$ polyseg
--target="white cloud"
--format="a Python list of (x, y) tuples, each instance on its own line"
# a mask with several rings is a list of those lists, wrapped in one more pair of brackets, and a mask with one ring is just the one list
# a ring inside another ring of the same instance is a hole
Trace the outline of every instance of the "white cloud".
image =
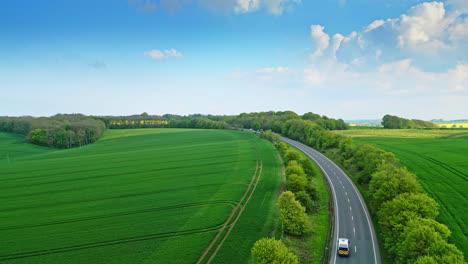
[(316, 46), (316, 50), (313, 55), (315, 57), (320, 56), (322, 55), (324, 50), (328, 49), (330, 39), (329, 35), (323, 32), (324, 27), (319, 25), (311, 25), (311, 37), (314, 42), (315, 42)]
[(306, 84), (312, 86), (316, 86), (321, 84), (326, 80), (326, 76), (324, 72), (316, 71), (318, 70), (308, 69), (304, 69), (303, 74), (304, 72), (304, 80)]
[(386, 22), (383, 20), (377, 20), (373, 21), (371, 24), (370, 23), (367, 27), (364, 31), (364, 32), (368, 32), (377, 28), (383, 25)]
[(450, 40), (455, 41), (465, 39), (465, 41), (468, 41), (468, 17), (467, 17), (459, 23), (454, 25), (449, 29), (450, 39)]
[(290, 8), (295, 4), (300, 4), (302, 0), (263, 0), (264, 5), (267, 9), (270, 14), (277, 15), (277, 16), (282, 15), (285, 9)]
[(253, 11), (259, 8), (259, 0), (237, 0), (236, 2), (236, 6), (234, 7), (234, 11), (237, 13), (245, 13)]
[(143, 53), (145, 54), (144, 55), (153, 59), (158, 60), (166, 59), (172, 57), (177, 57), (175, 58), (182, 57), (184, 56), (178, 51), (174, 49), (166, 50), (163, 52), (159, 50), (154, 49)]
[(399, 31), (398, 42), (400, 47), (407, 47), (413, 49), (427, 48), (433, 51), (444, 47), (445, 45), (443, 39), (445, 31), (452, 22), (452, 18), (446, 16), (444, 4), (440, 2), (426, 2), (411, 8), (408, 13), (408, 15), (402, 15), (399, 19), (397, 27), (398, 33)]

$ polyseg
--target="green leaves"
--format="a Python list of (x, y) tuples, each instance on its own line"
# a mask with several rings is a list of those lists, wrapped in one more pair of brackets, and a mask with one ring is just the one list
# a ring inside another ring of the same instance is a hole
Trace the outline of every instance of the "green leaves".
[(255, 243), (251, 251), (252, 252), (253, 262), (256, 264), (294, 264), (298, 263), (298, 258), (280, 241), (274, 239), (264, 238)]
[(281, 194), (279, 198), (277, 206), (280, 210), (281, 215), (283, 222), (285, 232), (296, 235), (300, 235), (304, 233), (306, 229), (306, 216), (305, 209), (299, 202), (295, 200), (294, 194), (290, 191), (286, 191)]

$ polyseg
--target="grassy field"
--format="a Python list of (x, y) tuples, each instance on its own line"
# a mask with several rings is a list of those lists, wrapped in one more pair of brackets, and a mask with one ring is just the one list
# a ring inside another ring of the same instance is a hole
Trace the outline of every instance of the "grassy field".
[[(281, 185), (281, 164), (271, 143), (245, 132), (216, 130), (160, 129), (110, 130), (96, 143), (80, 148), (64, 150), (49, 149), (27, 144), (23, 136), (12, 134), (0, 133), (0, 262), (5, 263), (197, 263), (205, 263), (209, 260), (213, 263), (248, 263), (250, 259), (250, 248), (256, 240), (269, 235), (273, 229), (277, 212), (274, 205)], [(204, 259), (199, 259), (205, 251)]]
[[(452, 135), (447, 138), (447, 134), (443, 135), (444, 138), (428, 138), (427, 130), (416, 130), (408, 133), (415, 137), (420, 133), (420, 138), (397, 138), (404, 132), (397, 130), (387, 130), (385, 136), (379, 135), (379, 137), (369, 137), (370, 132), (360, 130), (356, 132), (362, 132), (362, 136), (358, 134), (354, 134), (355, 142), (360, 143), (371, 143), (384, 150), (394, 153), (399, 160), (401, 164), (417, 175), (419, 181), (426, 192), (438, 202), (440, 206), (438, 220), (449, 227), (452, 232), (450, 242), (454, 243), (467, 256), (468, 250), (466, 246), (468, 243), (468, 215), (466, 212), (466, 207), (468, 203), (468, 161), (467, 157), (468, 149), (468, 136), (456, 136)], [(390, 131), (395, 131), (393, 137)]]
[(456, 137), (462, 135), (468, 135), (468, 130), (462, 129), (397, 129), (392, 129), (370, 128), (364, 129), (359, 129), (339, 130), (333, 131), (336, 133), (355, 138), (421, 138), (443, 138)]

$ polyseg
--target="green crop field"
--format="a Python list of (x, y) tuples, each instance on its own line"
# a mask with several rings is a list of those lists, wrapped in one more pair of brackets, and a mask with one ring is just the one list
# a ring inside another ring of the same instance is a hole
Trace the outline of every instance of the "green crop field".
[[(438, 220), (449, 227), (452, 232), (450, 240), (454, 244), (467, 255), (468, 251), (467, 247), (468, 243), (468, 216), (467, 212), (468, 196), (468, 136), (454, 136), (447, 138), (427, 138), (427, 134), (422, 134), (421, 138), (399, 138), (397, 137), (405, 131), (395, 130), (386, 130), (386, 136), (381, 136), (372, 138), (368, 136), (370, 132), (363, 130), (356, 130), (352, 132), (362, 132), (362, 135), (357, 133), (352, 135), (357, 143), (371, 143), (384, 150), (394, 153), (399, 160), (401, 164), (417, 175), (419, 181), (426, 192), (440, 204)], [(421, 132), (431, 134), (422, 129), (408, 132), (408, 134), (416, 135)], [(392, 138), (391, 131), (395, 131)]]
[(357, 138), (422, 138), (441, 138), (456, 137), (462, 135), (468, 135), (468, 129), (393, 129), (371, 128), (364, 128), (360, 127), (359, 129), (339, 130), (333, 131), (336, 133)]
[(256, 240), (270, 235), (274, 229), (277, 216), (275, 205), (278, 192), (281, 187), (281, 164), (271, 143), (245, 132), (221, 130), (157, 129), (136, 129), (132, 130), (108, 130), (98, 142), (81, 148), (59, 150), (40, 147), (26, 143), (23, 136), (0, 132), (0, 263), (198, 263), (247, 263), (250, 259), (250, 249)]

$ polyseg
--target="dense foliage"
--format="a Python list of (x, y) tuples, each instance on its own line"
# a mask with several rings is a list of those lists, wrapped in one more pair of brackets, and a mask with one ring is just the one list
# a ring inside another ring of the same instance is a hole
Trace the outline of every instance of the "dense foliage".
[(60, 114), (50, 117), (41, 117), (37, 118), (31, 117), (0, 117), (0, 131), (22, 134), (27, 136), (29, 142), (38, 145), (57, 148), (69, 148), (81, 146), (95, 142), (104, 132), (105, 126), (103, 122), (92, 117), (85, 116), (80, 114), (75, 114), (65, 115)]
[(414, 119), (411, 120), (390, 115), (386, 114), (383, 118), (382, 124), (384, 128), (393, 129), (397, 129), (418, 128), (436, 128), (439, 126), (438, 125), (429, 121), (426, 121)]
[(210, 116), (205, 116), (198, 114), (186, 116), (182, 116), (166, 114), (162, 116), (154, 115), (148, 115), (146, 112), (139, 115), (123, 116), (102, 116), (98, 118), (104, 122), (108, 128), (113, 129), (149, 128), (194, 128), (217, 129), (226, 129), (228, 126), (225, 122), (212, 120), (208, 118)]
[(255, 243), (251, 251), (253, 259), (253, 263), (258, 264), (294, 264), (298, 263), (298, 259), (281, 241), (267, 238), (263, 238)]
[(278, 207), (280, 211), (281, 215), (283, 221), (284, 231), (290, 234), (301, 235), (305, 233), (306, 229), (306, 220), (307, 216), (305, 212), (305, 208), (296, 200), (294, 194), (290, 191), (286, 191), (281, 194), (278, 201)]

